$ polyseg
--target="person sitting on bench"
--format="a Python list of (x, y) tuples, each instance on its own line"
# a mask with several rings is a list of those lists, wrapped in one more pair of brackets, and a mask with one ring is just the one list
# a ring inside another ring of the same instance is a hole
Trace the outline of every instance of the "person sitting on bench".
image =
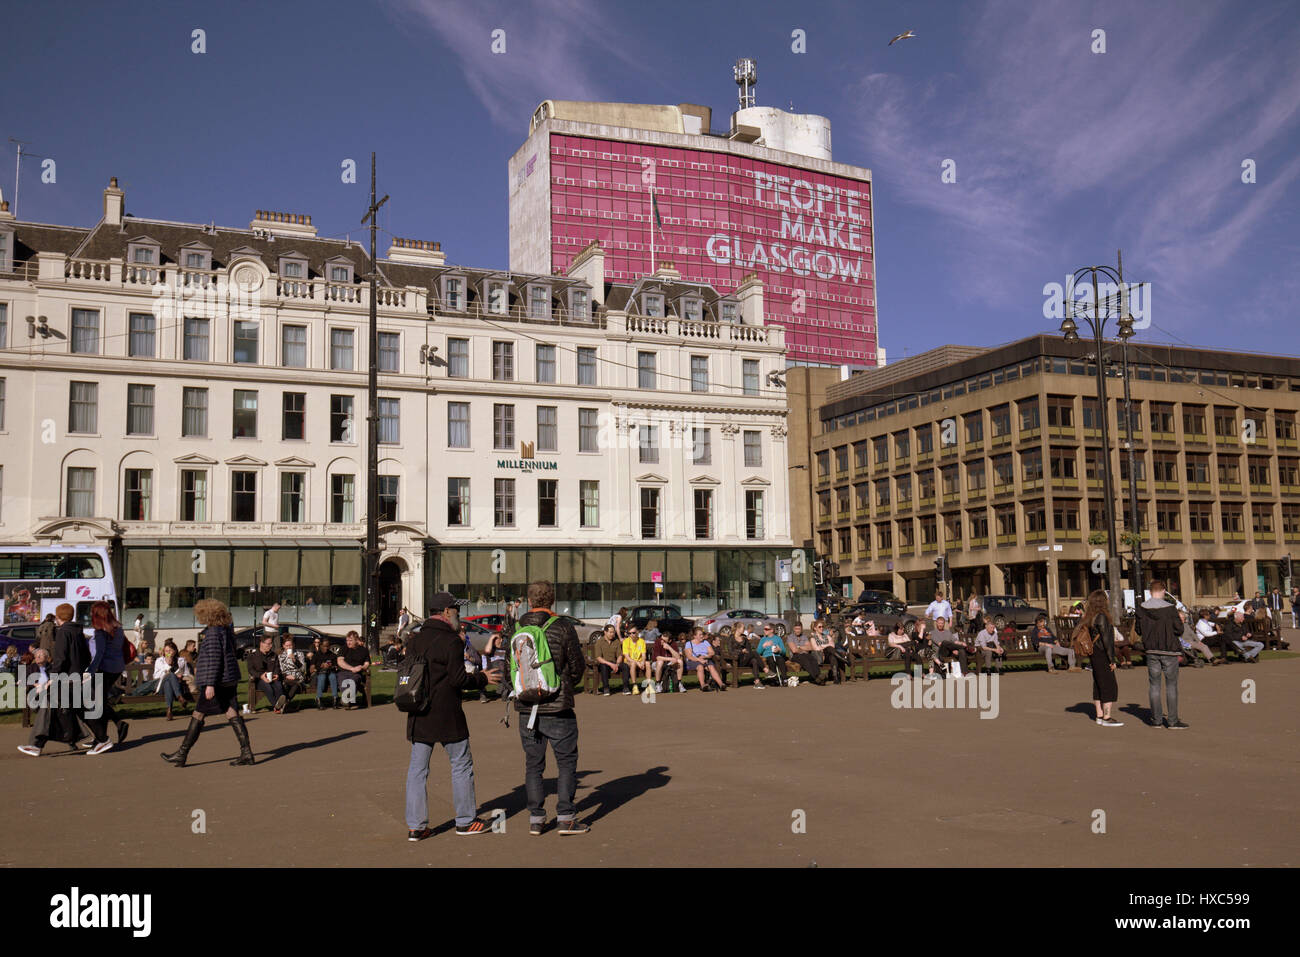
[(309, 657), (309, 666), (315, 681), (315, 701), (317, 709), (321, 709), (321, 699), (327, 685), (330, 689), (334, 708), (340, 707), (338, 688), (338, 672), (335, 655), (327, 641), (317, 638), (313, 641), (313, 649)]
[(357, 706), (364, 693), (364, 682), (371, 664), (369, 652), (361, 642), (359, 634), (354, 630), (346, 634), (346, 646), (336, 660), (339, 671), (340, 697), (348, 701), (347, 709), (351, 710)]
[(771, 675), (774, 670), (779, 683), (786, 683), (785, 665), (789, 657), (789, 652), (783, 639), (776, 634), (772, 624), (764, 624), (763, 633), (757, 642), (756, 653), (763, 663), (763, 676)]
[(622, 654), (622, 644), (617, 635), (616, 627), (611, 624), (605, 624), (601, 637), (596, 641), (594, 658), (597, 672), (600, 680), (600, 695), (607, 696), (612, 694), (609, 684), (610, 678), (616, 671), (621, 678), (624, 692), (630, 695), (631, 683), (628, 669)]
[[(753, 675), (755, 688), (762, 688), (761, 670), (764, 664), (756, 651), (756, 636), (751, 636), (743, 623), (737, 624), (729, 636), (723, 636), (722, 645), (724, 654), (734, 659), (737, 669), (749, 667)], [(737, 675), (737, 685), (739, 685), (739, 675)]]
[(711, 677), (721, 692), (727, 690), (720, 674), (715, 660), (716, 652), (704, 629), (697, 626), (692, 630), (691, 635), (685, 645), (686, 667), (695, 672), (701, 691), (709, 691), (706, 678)]
[(302, 690), (306, 683), (307, 673), (307, 662), (304, 654), (296, 650), (294, 637), (290, 634), (286, 634), (282, 639), (282, 650), (279, 656), (279, 663), (282, 674), (283, 690), (288, 702), (292, 702), (293, 698)]
[(258, 649), (247, 656), (248, 675), (255, 679), (257, 690), (271, 703), (275, 714), (281, 714), (286, 706), (288, 699), (284, 692), (281, 668), (278, 657), (273, 650), (274, 637), (265, 631), (259, 641)]
[(1006, 652), (998, 637), (996, 624), (993, 618), (988, 618), (983, 628), (976, 635), (975, 642), (983, 660), (983, 666), (986, 671), (996, 662), (996, 671), (1001, 674), (1003, 661), (1006, 657)]
[(1066, 658), (1068, 670), (1073, 672), (1082, 671), (1076, 664), (1075, 653), (1072, 647), (1061, 644), (1048, 626), (1047, 615), (1041, 614), (1036, 617), (1034, 626), (1030, 629), (1029, 636), (1033, 650), (1044, 652), (1048, 674), (1054, 674), (1056, 670), (1053, 663), (1053, 656)]
[(1186, 612), (1180, 610), (1179, 614), (1181, 626), (1179, 638), (1187, 663), (1199, 668), (1205, 666), (1197, 657), (1197, 653), (1203, 654), (1207, 660), (1214, 662), (1213, 650), (1201, 640), (1198, 632), (1191, 627)]
[[(1258, 663), (1260, 653), (1264, 648), (1264, 643), (1253, 639), (1252, 623), (1246, 620), (1242, 611), (1238, 608), (1224, 630), (1225, 639), (1236, 648), (1244, 661), (1252, 663)], [(1225, 646), (1225, 662), (1226, 660), (1226, 644)]]
[(896, 656), (902, 659), (903, 667), (903, 673), (911, 676), (913, 672), (913, 665), (918, 667), (922, 664), (917, 645), (906, 632), (903, 620), (899, 619), (887, 638), (890, 658)]
[(953, 631), (949, 630), (947, 619), (940, 617), (935, 619), (935, 627), (931, 635), (931, 641), (934, 648), (935, 661), (946, 676), (945, 656), (949, 664), (956, 657), (963, 674), (968, 670), (968, 653), (974, 649)]
[[(790, 659), (805, 670), (814, 684), (821, 684), (821, 669), (819, 660), (810, 637), (806, 635), (795, 633), (790, 636), (789, 643)], [(822, 625), (820, 621), (814, 623), (814, 631)], [(765, 633), (768, 626), (764, 625)]]
[(663, 670), (666, 665), (677, 672), (675, 686), (678, 692), (686, 692), (683, 684), (684, 668), (684, 660), (682, 655), (674, 646), (670, 636), (660, 633), (655, 637), (651, 655), (653, 660), (654, 676), (657, 692), (663, 691), (662, 678)]
[[(622, 656), (630, 677), (629, 683), (625, 685), (624, 694), (632, 694), (634, 688), (639, 686), (639, 680), (650, 678), (650, 672), (647, 647), (636, 626), (629, 624), (626, 628), (626, 636), (622, 642)], [(640, 674), (642, 679), (637, 679)]]

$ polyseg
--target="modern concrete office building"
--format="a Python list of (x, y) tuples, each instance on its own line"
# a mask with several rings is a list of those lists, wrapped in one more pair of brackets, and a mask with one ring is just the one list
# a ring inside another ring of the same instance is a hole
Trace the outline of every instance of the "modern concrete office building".
[[(1053, 607), (1105, 584), (1091, 564), (1105, 550), (1100, 419), (1094, 363), (1087, 358), (1088, 346), (1044, 334), (993, 348), (945, 346), (829, 385), (809, 454), (818, 555), (839, 562), (839, 588), (885, 587), (914, 602), (929, 599), (935, 586), (935, 559), (947, 555), (956, 593), (1013, 593)], [(1146, 575), (1165, 577), (1187, 604), (1224, 600), (1287, 584), (1281, 580), (1281, 556), (1300, 556), (1300, 361), (1294, 358), (1147, 344), (1137, 338), (1129, 344), (1135, 470)], [(1131, 531), (1119, 343), (1109, 349), (1108, 410), (1119, 538)]]

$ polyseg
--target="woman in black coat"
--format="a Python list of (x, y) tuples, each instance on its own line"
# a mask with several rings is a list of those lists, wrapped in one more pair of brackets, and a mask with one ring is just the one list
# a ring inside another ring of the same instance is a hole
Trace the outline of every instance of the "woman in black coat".
[(1109, 601), (1105, 590), (1095, 590), (1088, 596), (1081, 622), (1088, 630), (1093, 642), (1093, 649), (1090, 659), (1092, 671), (1093, 695), (1097, 724), (1110, 727), (1117, 727), (1123, 724), (1112, 716), (1112, 707), (1118, 697), (1118, 686), (1115, 674), (1115, 629), (1109, 610)]
[(205, 599), (195, 604), (195, 619), (205, 627), (199, 647), (195, 669), (198, 688), (198, 699), (183, 741), (177, 752), (161, 754), (165, 761), (184, 768), (189, 753), (201, 732), (206, 717), (225, 713), (240, 745), (240, 756), (230, 764), (236, 766), (254, 764), (254, 758), (245, 724), (238, 710), (237, 692), (240, 675), (231, 616), (225, 605), (216, 599)]

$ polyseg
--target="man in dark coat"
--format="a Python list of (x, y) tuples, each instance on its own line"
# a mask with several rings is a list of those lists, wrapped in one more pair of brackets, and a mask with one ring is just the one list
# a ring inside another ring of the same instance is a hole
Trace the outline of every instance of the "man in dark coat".
[(467, 687), (481, 689), (489, 683), (501, 683), (502, 677), (500, 670), (467, 672), (457, 604), (453, 595), (440, 591), (430, 601), (431, 617), (410, 633), (406, 654), (425, 660), (429, 687), (429, 705), (422, 714), (407, 714), (407, 737), (412, 746), (406, 781), (406, 814), (409, 841), (420, 841), (429, 836), (427, 786), (430, 760), (436, 745), (443, 745), (450, 762), (457, 835), (475, 835), (490, 832), (490, 824), (478, 818), (468, 727), (461, 701), (462, 690)]
[(558, 770), (558, 794), (557, 819), (560, 835), (588, 834), (590, 826), (576, 821), (577, 750), (578, 728), (574, 705), (574, 689), (582, 680), (587, 666), (575, 628), (563, 618), (553, 618), (554, 584), (539, 580), (528, 585), (527, 595), (530, 611), (518, 618), (518, 626), (543, 626), (560, 686), (559, 690), (547, 700), (535, 705), (515, 701), (521, 716), (519, 722), (526, 767), (526, 790), (530, 822), (530, 835), (542, 835), (546, 824), (543, 778), (548, 741), (554, 752)]
[[(1189, 727), (1178, 719), (1178, 689), (1179, 657), (1183, 651), (1179, 637), (1182, 627), (1176, 606), (1166, 599), (1165, 581), (1157, 579), (1150, 583), (1150, 597), (1136, 608), (1135, 627), (1143, 642), (1149, 680), (1150, 726), (1183, 729)], [(1162, 709), (1161, 682), (1163, 677), (1166, 709)]]
[(56, 608), (54, 646), (49, 669), (51, 674), (64, 677), (56, 680), (62, 685), (62, 694), (52, 718), (60, 733), (53, 733), (49, 736), (73, 744), (90, 732), (83, 726), (84, 708), (78, 706), (78, 695), (86, 693), (84, 683), (79, 691), (73, 687), (74, 680), (79, 681), (92, 664), (89, 644), (82, 628), (73, 621), (75, 610), (71, 604), (63, 603)]
[(274, 637), (268, 633), (262, 633), (257, 650), (249, 654), (246, 659), (248, 674), (255, 678), (257, 690), (271, 703), (274, 713), (278, 714), (283, 713), (288, 700), (283, 687), (283, 675), (279, 659), (273, 649)]

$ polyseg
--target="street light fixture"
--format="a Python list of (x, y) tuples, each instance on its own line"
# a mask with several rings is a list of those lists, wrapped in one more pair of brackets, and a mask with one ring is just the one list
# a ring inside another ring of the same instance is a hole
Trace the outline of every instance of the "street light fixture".
[[(1101, 424), (1104, 508), (1107, 537), (1107, 570), (1112, 618), (1115, 622), (1121, 621), (1123, 608), (1120, 575), (1120, 562), (1115, 520), (1115, 494), (1110, 454), (1109, 413), (1105, 379), (1105, 332), (1108, 319), (1117, 319), (1117, 335), (1125, 346), (1134, 333), (1134, 321), (1127, 313), (1127, 299), (1123, 294), (1122, 274), (1107, 266), (1090, 266), (1075, 270), (1065, 300), (1066, 315), (1059, 327), (1066, 341), (1072, 343), (1080, 341), (1076, 317), (1083, 320), (1092, 331), (1096, 352), (1096, 375)], [(1136, 479), (1132, 461), (1131, 416), (1127, 407), (1130, 464), (1129, 475), (1133, 528), (1137, 532)], [(1109, 296), (1103, 303), (1099, 290), (1099, 273), (1119, 291), (1118, 302), (1112, 302)], [(1086, 299), (1075, 300), (1072, 290), (1089, 279), (1092, 286), (1091, 312)], [(1127, 402), (1128, 381), (1126, 374), (1125, 386)], [(1121, 311), (1127, 314), (1121, 316), (1111, 314)]]

